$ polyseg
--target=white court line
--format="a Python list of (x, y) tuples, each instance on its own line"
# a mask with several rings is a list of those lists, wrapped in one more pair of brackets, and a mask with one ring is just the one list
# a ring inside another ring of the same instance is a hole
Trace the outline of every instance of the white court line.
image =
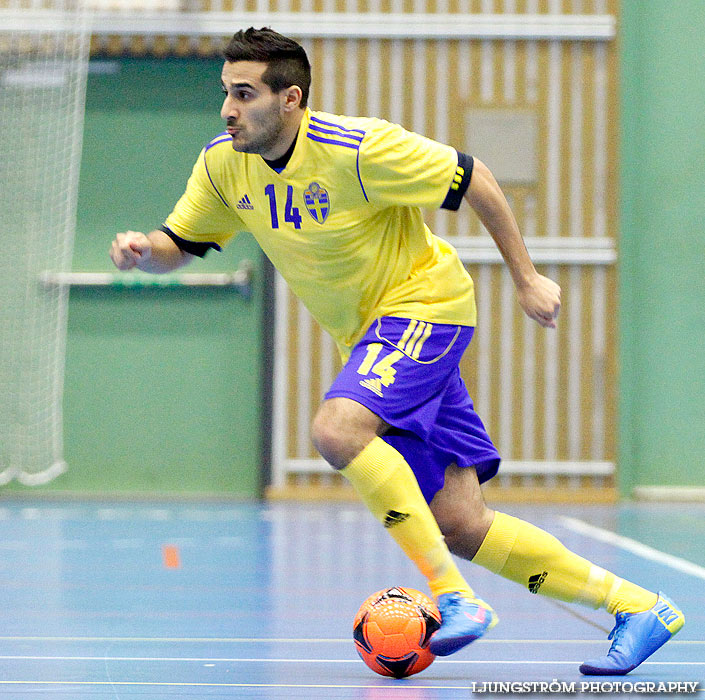
[[(309, 684), (235, 683), (188, 683), (166, 682), (119, 682), (97, 681), (6, 681), (0, 680), (0, 685), (78, 686), (100, 686), (163, 687), (233, 688), (307, 688), (336, 689), (372, 689), (379, 690), (382, 686), (378, 685), (348, 684)], [(448, 689), (475, 690), (472, 686), (453, 685), (449, 686), (435, 685), (406, 685), (402, 686), (384, 685), (385, 692), (401, 690), (407, 692), (411, 689)]]
[[(109, 685), (119, 687), (181, 687), (246, 688), (320, 688), (381, 689), (379, 684), (292, 684), (276, 683), (222, 683), (174, 682), (122, 681), (42, 681), (20, 680), (0, 680), (0, 685), (80, 686), (105, 686)], [(477, 686), (445, 685), (414, 685), (384, 685), (385, 692), (399, 690), (406, 691), (420, 689), (458, 689), (475, 691)], [(565, 664), (578, 662), (545, 662)], [(663, 665), (653, 661), (652, 665)], [(520, 662), (528, 664), (537, 662)], [(672, 665), (678, 665), (675, 661)]]
[(98, 637), (87, 636), (83, 637), (67, 636), (0, 636), (0, 641), (74, 642), (99, 642), (132, 643), (202, 643), (210, 644), (215, 643), (324, 643), (352, 643), (352, 639), (334, 638), (233, 638), (201, 637), (190, 638), (186, 637)]
[[(319, 659), (263, 658), (199, 658), (177, 657), (117, 657), (95, 656), (54, 656), (2, 655), (0, 660), (18, 660), (73, 661), (85, 661), (166, 662), (199, 662), (258, 663), (275, 663), (279, 664), (290, 663), (302, 664), (307, 663), (318, 664), (322, 663), (329, 664), (347, 663), (360, 664), (360, 658), (346, 659)], [(582, 661), (509, 660), (436, 659), (435, 663), (446, 664), (484, 664), (489, 665), (496, 664), (525, 665), (544, 664), (579, 665)], [(653, 662), (644, 662), (640, 665), (705, 665), (705, 661), (670, 662), (665, 661)]]
[(682, 572), (705, 580), (705, 568), (682, 558), (662, 552), (654, 548), (632, 539), (587, 523), (581, 520), (561, 515), (560, 520), (567, 528), (573, 531), (607, 543), (631, 552), (641, 557), (669, 567)]
[[(329, 643), (352, 644), (352, 639), (344, 638), (181, 638), (121, 637), (87, 637), (0, 636), (0, 642), (10, 641), (27, 642), (90, 642), (133, 643), (137, 642), (161, 644), (172, 643), (231, 643), (235, 644), (244, 643), (300, 643), (304, 644), (319, 643)], [(502, 644), (547, 644), (551, 645), (560, 644), (605, 644), (604, 640), (586, 639), (491, 639), (483, 638), (475, 641), (473, 645)], [(671, 639), (668, 647), (679, 644), (705, 644), (705, 640), (685, 640)]]

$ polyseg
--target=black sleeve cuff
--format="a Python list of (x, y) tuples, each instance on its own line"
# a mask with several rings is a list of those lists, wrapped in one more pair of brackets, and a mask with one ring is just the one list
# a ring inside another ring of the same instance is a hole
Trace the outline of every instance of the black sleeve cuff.
[(164, 225), (159, 229), (170, 237), (175, 244), (184, 252), (203, 258), (211, 248), (221, 251), (221, 246), (212, 242), (195, 242), (186, 240), (178, 236), (167, 227)]
[(474, 164), (474, 158), (458, 151), (458, 164), (450, 188), (441, 208), (453, 211), (457, 211), (464, 195), (470, 183)]

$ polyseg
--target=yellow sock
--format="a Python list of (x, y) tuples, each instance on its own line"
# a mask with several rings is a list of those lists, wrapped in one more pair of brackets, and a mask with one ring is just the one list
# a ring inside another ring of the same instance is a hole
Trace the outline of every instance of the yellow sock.
[(413, 471), (400, 453), (377, 436), (347, 467), (340, 471), (350, 482), (375, 518), (382, 522), (405, 553), (428, 579), (430, 589), (434, 597), (447, 592), (462, 591), (474, 598), (474, 593), (463, 578), (454, 562), (434, 517), (423, 496)]
[(497, 511), (494, 520), (480, 548), (472, 561), (504, 577), (519, 583), (534, 593), (540, 593), (563, 601), (580, 603), (596, 608), (604, 607), (612, 614), (619, 612), (640, 612), (648, 609), (656, 603), (657, 595), (615, 575), (568, 550), (558, 539), (546, 532), (524, 521)]

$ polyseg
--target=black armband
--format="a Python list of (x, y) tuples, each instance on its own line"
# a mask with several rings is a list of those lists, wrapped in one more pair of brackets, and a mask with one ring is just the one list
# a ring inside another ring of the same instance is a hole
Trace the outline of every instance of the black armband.
[(470, 183), (473, 169), (474, 161), (473, 157), (457, 151), (458, 161), (453, 179), (447, 195), (441, 206), (441, 208), (453, 211), (457, 211), (464, 195)]
[(167, 235), (179, 248), (181, 250), (192, 255), (203, 258), (211, 248), (221, 251), (221, 246), (213, 242), (199, 242), (189, 241), (178, 236), (166, 226), (164, 225), (159, 229)]

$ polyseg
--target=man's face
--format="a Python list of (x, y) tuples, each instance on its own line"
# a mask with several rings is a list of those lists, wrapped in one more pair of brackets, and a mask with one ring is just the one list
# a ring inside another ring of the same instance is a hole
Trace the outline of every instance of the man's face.
[(269, 87), (261, 81), (261, 77), (267, 67), (266, 63), (246, 61), (225, 62), (221, 76), (223, 89), (226, 94), (221, 112), (222, 118), (226, 120), (226, 129), (232, 137), (232, 146), (234, 150), (246, 153), (257, 153), (267, 158), (271, 151), (278, 146), (284, 130), (284, 122), (281, 109), (282, 103), (282, 95), (273, 93)]

